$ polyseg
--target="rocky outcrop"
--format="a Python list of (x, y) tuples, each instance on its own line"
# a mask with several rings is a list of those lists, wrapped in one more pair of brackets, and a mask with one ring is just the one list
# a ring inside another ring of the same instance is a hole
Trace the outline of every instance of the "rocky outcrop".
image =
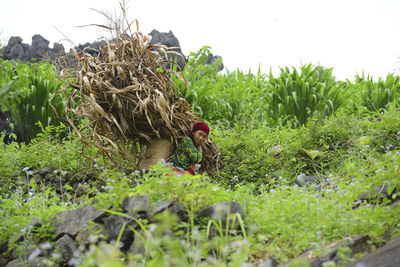
[[(118, 240), (121, 253), (129, 254), (144, 254), (144, 243), (143, 239), (148, 231), (154, 231), (162, 222), (155, 216), (166, 211), (179, 220), (184, 220), (188, 224), (188, 213), (184, 205), (165, 200), (150, 204), (150, 196), (135, 195), (124, 198), (120, 206), (110, 209), (123, 211), (108, 212), (92, 206), (85, 206), (72, 210), (68, 210), (58, 213), (57, 217), (50, 220), (55, 238), (54, 246), (47, 242), (37, 244), (29, 233), (35, 227), (44, 225), (38, 218), (34, 218), (30, 224), (22, 230), (20, 234), (12, 238), (12, 242), (18, 242), (19, 247), (24, 250), (13, 250), (9, 253), (4, 253), (8, 250), (8, 243), (1, 245), (0, 255), (8, 255), (0, 259), (0, 263), (8, 267), (15, 266), (67, 266), (75, 266), (80, 264), (83, 255), (89, 251), (91, 245), (98, 245), (101, 240), (115, 244)], [(202, 210), (198, 216), (216, 219), (223, 219), (225, 223), (228, 209), (233, 216), (237, 212), (244, 219), (243, 211), (239, 203), (234, 202), (215, 204)], [(165, 229), (160, 233), (171, 238), (182, 238), (182, 242), (186, 242), (187, 235), (172, 234), (170, 229)], [(148, 230), (142, 228), (140, 223), (146, 221), (150, 224)]]
[[(171, 51), (174, 51), (179, 53), (183, 55), (178, 39), (175, 37), (172, 31), (167, 32), (169, 33), (164, 32), (160, 32), (156, 30), (154, 30), (149, 34), (152, 38), (149, 44), (161, 44), (171, 48)], [(169, 60), (174, 61), (178, 64), (180, 69), (183, 70), (185, 63), (184, 59), (181, 57), (173, 55), (169, 55), (168, 61)], [(169, 68), (172, 66), (168, 66)]]
[(383, 246), (377, 249), (373, 252), (364, 256), (361, 258), (349, 264), (348, 267), (383, 267), (400, 266), (400, 235), (398, 237), (392, 240)]
[[(40, 61), (48, 59), (53, 62), (55, 62), (56, 57), (59, 56), (65, 55), (67, 66), (74, 66), (74, 56), (66, 52), (62, 44), (54, 43), (53, 48), (48, 47), (50, 42), (39, 34), (37, 34), (32, 37), (32, 41), (31, 45), (22, 42), (22, 38), (15, 36), (10, 38), (7, 45), (4, 50), (3, 57), (8, 60), (20, 60), (24, 62)], [(173, 51), (183, 54), (179, 41), (172, 31), (166, 32), (161, 32), (154, 30), (149, 33), (151, 40), (150, 44), (162, 44), (168, 47)], [(73, 48), (79, 53), (85, 50), (85, 52), (93, 56), (98, 56), (99, 47), (107, 43), (104, 41), (96, 41), (92, 43), (87, 42), (84, 44), (80, 44)], [(170, 54), (168, 60), (175, 61), (179, 67), (178, 70), (183, 70), (185, 66), (185, 56), (182, 57)], [(207, 64), (210, 64), (221, 57), (210, 54), (208, 57)], [(218, 70), (224, 69), (222, 63)], [(170, 65), (166, 67), (171, 67)]]
[(49, 58), (54, 59), (57, 54), (65, 52), (63, 45), (54, 42), (53, 48), (49, 48), (49, 41), (44, 38), (41, 35), (37, 34), (32, 37), (32, 41), (31, 45), (22, 42), (22, 38), (18, 37), (18, 36), (10, 38), (8, 43), (3, 52), (4, 58), (8, 60), (15, 59), (21, 60), (23, 62), (30, 62), (35, 60), (41, 61)]

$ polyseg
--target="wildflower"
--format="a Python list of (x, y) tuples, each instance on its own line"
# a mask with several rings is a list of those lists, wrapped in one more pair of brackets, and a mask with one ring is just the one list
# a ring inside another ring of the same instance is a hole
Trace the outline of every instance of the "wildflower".
[(29, 170), (29, 167), (25, 167), (24, 166), (23, 171), (25, 171)]

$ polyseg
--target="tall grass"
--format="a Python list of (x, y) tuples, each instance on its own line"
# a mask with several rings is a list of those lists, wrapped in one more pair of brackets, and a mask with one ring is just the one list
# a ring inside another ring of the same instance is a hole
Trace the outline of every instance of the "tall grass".
[(0, 106), (2, 110), (10, 110), (14, 121), (21, 126), (23, 142), (28, 142), (38, 133), (42, 131), (41, 127), (36, 123), (40, 122), (43, 127), (50, 125), (57, 125), (63, 120), (59, 118), (64, 108), (64, 101), (60, 95), (53, 97), (52, 104), (57, 111), (58, 115), (54, 112), (49, 102), (50, 96), (55, 91), (60, 89), (62, 85), (62, 81), (57, 78), (54, 66), (48, 63), (31, 63), (25, 64), (19, 61), (12, 62), (2, 59), (0, 69), (1, 74), (0, 83)]

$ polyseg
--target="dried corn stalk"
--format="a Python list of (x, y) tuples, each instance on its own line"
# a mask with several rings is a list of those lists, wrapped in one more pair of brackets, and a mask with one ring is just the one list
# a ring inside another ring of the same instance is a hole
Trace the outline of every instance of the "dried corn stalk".
[[(114, 37), (113, 42), (106, 40), (106, 45), (100, 47), (99, 54), (95, 58), (85, 51), (79, 55), (77, 51), (71, 50), (78, 62), (77, 69), (63, 69), (66, 85), (64, 93), (70, 88), (66, 113), (67, 119), (83, 142), (88, 145), (94, 144), (103, 154), (112, 160), (120, 155), (131, 163), (135, 169), (139, 169), (145, 147), (160, 139), (167, 139), (174, 143), (180, 138), (188, 134), (194, 123), (201, 120), (192, 113), (186, 100), (178, 96), (170, 76), (177, 73), (165, 67), (175, 63), (168, 60), (168, 55), (173, 54), (179, 56), (183, 56), (160, 44), (150, 45), (150, 38), (139, 31), (138, 23), (136, 20), (136, 32), (131, 31), (131, 22), (126, 28), (122, 20), (114, 20), (102, 12), (110, 21), (111, 26), (95, 25), (110, 30)], [(218, 168), (220, 158), (218, 149), (210, 139), (204, 146), (204, 159), (202, 163), (202, 170), (210, 172)], [(92, 132), (90, 136), (84, 135), (76, 125), (77, 119), (89, 117)], [(127, 23), (125, 8), (121, 3), (123, 18)]]

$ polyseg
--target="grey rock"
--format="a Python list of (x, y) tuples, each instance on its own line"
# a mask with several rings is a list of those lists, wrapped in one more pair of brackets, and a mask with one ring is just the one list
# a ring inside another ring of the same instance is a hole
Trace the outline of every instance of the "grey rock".
[[(11, 113), (12, 112), (8, 111), (1, 112), (1, 106), (0, 108), (0, 133), (4, 132), (5, 133), (5, 137), (3, 141), (5, 144), (9, 144), (14, 141), (20, 143), (22, 142), (22, 138), (20, 126), (15, 124), (12, 118)], [(10, 123), (14, 123), (14, 127), (13, 129), (10, 127)], [(16, 141), (11, 135), (11, 134), (15, 134), (16, 136)]]
[[(137, 227), (136, 226), (136, 222), (132, 219), (120, 216), (112, 215), (103, 219), (107, 234), (109, 240), (117, 240), (118, 237), (121, 231), (124, 224), (130, 225), (133, 228)], [(122, 250), (127, 250), (130, 246), (133, 240), (133, 232), (127, 225), (122, 233), (120, 241), (123, 243)]]
[(104, 212), (100, 211), (96, 208), (92, 206), (85, 206), (75, 210), (71, 210), (63, 211), (57, 214), (59, 218), (53, 219), (51, 223), (55, 230), (55, 234), (58, 236), (62, 234), (68, 234), (74, 236), (79, 232), (86, 228), (90, 221), (94, 221), (101, 218), (104, 214)]
[(233, 228), (237, 228), (239, 225), (239, 221), (236, 217), (235, 220), (236, 214), (240, 215), (241, 219), (244, 220), (245, 216), (241, 206), (239, 203), (232, 201), (234, 202), (228, 202), (216, 204), (213, 205), (205, 208), (198, 213), (198, 217), (200, 218), (204, 218), (208, 217), (211, 219), (215, 220), (217, 222), (221, 221), (223, 227), (226, 227), (225, 226), (228, 221), (233, 222), (233, 220), (235, 221), (235, 225), (233, 225)]
[(211, 54), (209, 54), (207, 58), (207, 62), (206, 63), (207, 65), (210, 64), (214, 63), (215, 61), (220, 60), (221, 64), (219, 65), (218, 66), (218, 71), (220, 71), (224, 69), (224, 66), (222, 62), (222, 57), (218, 56), (215, 56)]
[(11, 253), (13, 259), (14, 258), (20, 258), (26, 260), (27, 260), (29, 256), (37, 247), (36, 243), (32, 240), (30, 239), (26, 239), (18, 243), (18, 249), (16, 248), (13, 249)]
[(74, 252), (77, 248), (75, 244), (73, 239), (67, 234), (66, 234), (56, 241), (56, 243), (63, 259), (63, 260), (67, 262), (68, 261), (72, 258)]
[(173, 205), (174, 204), (170, 201), (160, 201), (156, 203), (152, 206), (152, 216), (156, 216), (155, 215), (160, 213), (164, 211)]
[(13, 36), (9, 40), (8, 44), (7, 45), (4, 49), (3, 54), (4, 58), (9, 60), (12, 59), (18, 59), (24, 62), (26, 62), (30, 60), (28, 54), (29, 49), (29, 45), (27, 44), (23, 44), (22, 42), (22, 38)]
[(75, 241), (77, 245), (86, 245), (90, 243), (91, 243), (92, 239), (90, 238), (98, 235), (102, 235), (106, 237), (107, 233), (105, 226), (101, 224), (97, 224), (92, 227), (88, 227), (83, 230), (79, 232), (75, 238)]
[(278, 264), (275, 258), (271, 257), (272, 258), (267, 258), (262, 260), (262, 261), (256, 263), (255, 266), (258, 267), (277, 267), (278, 265)]
[(398, 188), (396, 188), (391, 192), (388, 191), (389, 187), (387, 184), (385, 184), (381, 186), (375, 186), (371, 187), (369, 191), (359, 194), (356, 201), (353, 202), (353, 209), (358, 208), (360, 204), (364, 202), (378, 204), (376, 203), (381, 203), (384, 201), (388, 204), (392, 204), (397, 202), (400, 198), (400, 196)]
[(326, 177), (310, 176), (304, 175), (300, 175), (296, 177), (295, 182), (298, 186), (303, 187), (309, 185), (318, 185), (325, 181), (326, 181), (327, 178)]
[(40, 176), (44, 177), (51, 172), (52, 172), (52, 169), (49, 167), (47, 166), (43, 168), (38, 171), (39, 175), (42, 175)]
[(186, 221), (188, 216), (186, 209), (184, 205), (180, 203), (175, 203), (170, 207), (168, 209), (172, 214), (176, 214), (181, 221)]
[[(139, 254), (144, 255), (145, 253), (145, 246), (143, 241), (139, 236), (135, 234), (134, 237), (133, 241), (130, 247), (127, 252), (127, 253), (132, 254)], [(146, 238), (145, 235), (146, 234), (142, 231), (137, 232), (144, 238)]]
[(398, 237), (392, 240), (383, 246), (353, 262), (348, 265), (350, 267), (385, 267), (400, 266), (400, 235)]
[(43, 257), (37, 257), (31, 261), (20, 259), (16, 259), (6, 264), (5, 267), (23, 267), (27, 266), (32, 267), (41, 267), (54, 266), (54, 264), (50, 262), (47, 258)]
[(54, 56), (54, 50), (48, 47), (49, 41), (44, 38), (41, 35), (37, 34), (32, 37), (32, 45), (22, 43), (22, 39), (19, 37), (11, 37), (8, 43), (3, 52), (4, 58), (9, 60), (13, 59), (17, 59), (23, 61), (21, 62), (26, 62), (31, 61), (34, 59), (42, 60), (46, 59), (51, 56), (55, 57)]
[(20, 234), (16, 236), (12, 237), (12, 239), (14, 242), (18, 242), (24, 240), (24, 236), (33, 228), (35, 227), (39, 227), (42, 223), (40, 219), (37, 217), (32, 218), (32, 219), (31, 223), (27, 225), (22, 229), (21, 230)]
[[(150, 42), (150, 44), (161, 44), (166, 46), (173, 49), (170, 50), (173, 51), (183, 54), (178, 40), (175, 36), (172, 31), (166, 32), (160, 32), (154, 29), (154, 30), (149, 33), (149, 34), (152, 38)], [(183, 70), (185, 66), (185, 63), (182, 57), (177, 56), (173, 55), (169, 55), (168, 59), (172, 61), (176, 61), (181, 70)], [(172, 66), (168, 66), (169, 69)]]
[(129, 196), (123, 199), (122, 206), (122, 207), (125, 212), (131, 212), (129, 213), (137, 212), (148, 211), (150, 207), (150, 198), (151, 197), (147, 196), (135, 195), (137, 196)]
[(42, 252), (40, 248), (38, 246), (28, 257), (28, 261), (30, 262), (42, 254)]
[[(338, 254), (339, 248), (344, 247), (349, 247), (350, 251), (349, 257), (353, 257), (355, 254), (367, 251), (369, 250), (369, 246), (368, 242), (370, 238), (364, 235), (359, 235), (351, 237), (342, 240), (333, 242), (322, 247), (318, 249), (326, 252), (321, 255), (315, 256), (312, 250), (308, 250), (297, 257), (293, 260), (282, 266), (304, 266), (304, 264), (308, 264), (305, 266), (316, 267), (323, 267), (323, 264), (327, 262), (332, 262), (338, 264), (340, 260)], [(292, 265), (297, 264), (299, 265)]]

